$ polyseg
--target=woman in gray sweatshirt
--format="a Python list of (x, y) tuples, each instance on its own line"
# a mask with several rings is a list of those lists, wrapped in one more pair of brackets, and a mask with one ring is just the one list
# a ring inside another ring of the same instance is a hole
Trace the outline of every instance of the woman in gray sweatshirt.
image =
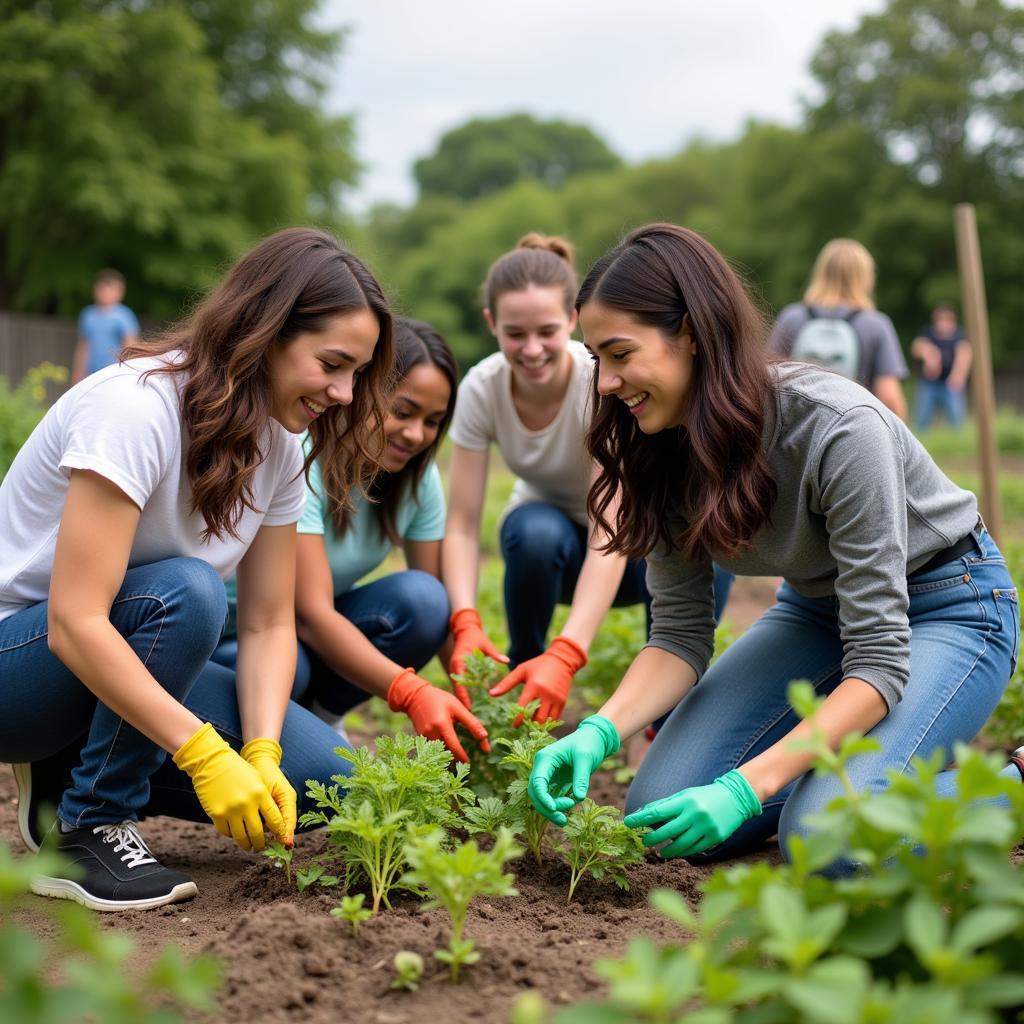
[[(756, 847), (777, 832), (783, 847), (807, 814), (824, 806), (838, 791), (838, 781), (808, 772), (811, 756), (790, 743), (809, 732), (787, 702), (787, 685), (808, 678), (824, 701), (816, 720), (833, 748), (850, 732), (872, 733), (882, 748), (849, 764), (857, 788), (885, 788), (888, 770), (906, 771), (912, 759), (973, 739), (995, 707), (1016, 666), (1020, 628), (1017, 595), (1001, 554), (979, 519), (976, 498), (949, 480), (900, 420), (858, 383), (806, 364), (775, 361), (764, 350), (764, 324), (734, 272), (707, 240), (687, 229), (659, 223), (636, 230), (594, 264), (576, 299), (585, 341), (595, 360), (595, 415), (586, 441), (601, 471), (589, 495), (591, 514), (609, 532), (609, 549), (647, 560), (653, 619), (651, 637), (601, 711), (537, 756), (529, 790), (536, 807), (558, 824), (586, 791), (590, 774), (622, 741), (671, 708), (627, 796), (627, 824), (655, 828), (644, 840), (667, 856), (729, 857)], [(709, 668), (714, 642), (711, 559), (735, 574), (783, 576), (774, 605)], [(1019, 758), (1006, 772), (1019, 780), (1024, 768)], [(941, 774), (939, 787), (953, 788), (955, 773)]]

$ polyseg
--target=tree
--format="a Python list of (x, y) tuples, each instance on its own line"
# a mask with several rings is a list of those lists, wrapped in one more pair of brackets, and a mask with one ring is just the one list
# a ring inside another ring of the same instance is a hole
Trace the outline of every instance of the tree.
[[(313, 58), (341, 39), (314, 32), (305, 43), (302, 29), (315, 4), (310, 0), (261, 0), (260, 4), (207, 0), (190, 5), (149, 0), (51, 0), (47, 4), (8, 4), (0, 23), (0, 307), (70, 314), (86, 300), (92, 276), (99, 267), (113, 264), (128, 276), (132, 305), (152, 318), (177, 315), (184, 296), (208, 285), (232, 258), (262, 235), (284, 224), (337, 214), (336, 190), (355, 173), (344, 122), (325, 116), (304, 72), (289, 72), (306, 48)], [(261, 54), (257, 30), (247, 31), (244, 13), (281, 37)]]
[(443, 135), (435, 153), (416, 162), (414, 174), (422, 196), (447, 195), (469, 200), (494, 193), (525, 177), (554, 188), (576, 174), (612, 170), (622, 162), (598, 136), (587, 127), (562, 121), (540, 121), (524, 113), (491, 119), (476, 119)]

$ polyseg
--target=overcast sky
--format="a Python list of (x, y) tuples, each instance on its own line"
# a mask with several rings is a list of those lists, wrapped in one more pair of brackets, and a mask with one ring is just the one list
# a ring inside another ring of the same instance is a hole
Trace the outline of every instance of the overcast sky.
[(560, 118), (588, 124), (629, 162), (673, 154), (694, 136), (723, 141), (737, 136), (749, 116), (794, 125), (800, 117), (800, 99), (814, 93), (807, 63), (818, 42), (830, 28), (854, 28), (861, 15), (881, 10), (885, 0), (702, 0), (463, 0), (381, 0), (376, 4), (325, 0), (324, 22), (351, 30), (328, 101), (332, 110), (356, 114), (358, 155), (365, 166), (361, 187), (349, 203), (354, 211), (380, 200), (408, 203), (416, 194), (410, 170), (415, 159), (432, 151), (442, 133), (472, 118), (524, 111), (542, 118)]

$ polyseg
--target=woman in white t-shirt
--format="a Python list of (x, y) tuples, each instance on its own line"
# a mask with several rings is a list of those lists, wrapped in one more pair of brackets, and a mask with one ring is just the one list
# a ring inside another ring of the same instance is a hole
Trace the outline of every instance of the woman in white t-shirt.
[[(295, 667), (294, 586), (296, 531), (305, 491), (300, 433), (310, 431), (313, 457), (323, 457), (325, 489), (340, 502), (373, 458), (366, 438), (379, 429), (385, 384), (392, 362), (391, 317), (379, 285), (359, 260), (323, 231), (290, 228), (268, 238), (236, 264), (210, 296), (181, 324), (72, 388), (50, 409), (17, 456), (0, 489), (0, 759), (16, 764), (21, 835), (33, 849), (41, 840), (40, 807), (57, 805), (51, 840), (78, 871), (37, 876), (32, 891), (104, 910), (149, 908), (195, 896), (193, 880), (158, 863), (135, 826), (141, 813), (211, 820), (243, 849), (263, 849), (265, 828), (290, 844), (296, 824), (296, 785), (342, 770), (334, 731), (288, 699)], [(222, 579), (238, 568), (239, 646), (238, 673), (209, 661), (227, 614)]]
[[(586, 499), (594, 468), (583, 443), (590, 417), (592, 367), (584, 346), (570, 339), (577, 322), (573, 304), (577, 287), (570, 244), (561, 238), (529, 234), (491, 266), (484, 285), (484, 317), (501, 350), (475, 365), (462, 382), (451, 431), (450, 506), (442, 556), (444, 581), (451, 601), (453, 646), (449, 667), (453, 675), (463, 671), (465, 655), (477, 648), (514, 668), (492, 692), (499, 695), (523, 683), (520, 704), (539, 699), (538, 720), (561, 716), (575, 673), (587, 663), (587, 650), (609, 606), (648, 603), (643, 563), (602, 551), (587, 514)], [(505, 565), (504, 594), (510, 641), (508, 657), (498, 651), (487, 635), (475, 606), (478, 575), (480, 525), (492, 442), (517, 478), (500, 527), (500, 543)], [(557, 602), (572, 603), (562, 634), (546, 645), (546, 636)], [(456, 692), (467, 706), (471, 705), (465, 689), (456, 684)]]

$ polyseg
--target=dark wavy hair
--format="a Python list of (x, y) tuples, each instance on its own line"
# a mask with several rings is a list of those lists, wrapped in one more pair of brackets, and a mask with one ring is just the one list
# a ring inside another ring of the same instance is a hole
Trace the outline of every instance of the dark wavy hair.
[[(712, 245), (694, 231), (668, 224), (654, 224), (636, 229), (591, 267), (576, 298), (577, 311), (592, 299), (658, 329), (673, 347), (687, 328), (696, 349), (686, 425), (646, 436), (621, 400), (598, 395), (596, 371), (593, 386), (594, 414), (587, 436), (587, 447), (601, 470), (588, 495), (589, 513), (611, 536), (606, 549), (640, 559), (661, 543), (676, 546), (693, 561), (712, 550), (732, 555), (749, 548), (755, 533), (767, 522), (778, 491), (763, 446), (763, 433), (772, 384), (764, 343), (766, 324), (734, 271)], [(677, 511), (684, 518), (682, 533), (672, 537), (669, 521)], [(607, 522), (606, 514), (617, 494), (621, 499), (614, 525)]]
[[(450, 392), (447, 406), (434, 441), (415, 456), (397, 473), (382, 471), (374, 476), (366, 490), (367, 497), (374, 505), (375, 516), (381, 533), (397, 546), (402, 540), (397, 528), (397, 516), (399, 508), (408, 493), (417, 500), (419, 485), (449, 427), (454, 413), (459, 376), (458, 364), (445, 339), (429, 323), (397, 316), (394, 321), (394, 360), (392, 394), (414, 367), (427, 363), (436, 367), (448, 381)], [(336, 509), (331, 506), (332, 523), (339, 536), (344, 534), (351, 524), (350, 509)]]
[(299, 333), (325, 331), (331, 319), (369, 308), (381, 327), (371, 363), (361, 372), (350, 406), (329, 406), (308, 427), (313, 443), (305, 463), (306, 473), (315, 458), (322, 459), (324, 491), (336, 507), (348, 505), (352, 488), (369, 479), (378, 463), (384, 404), (393, 361), (392, 315), (379, 283), (360, 260), (324, 230), (291, 227), (270, 236), (241, 258), (193, 312), (158, 336), (123, 351), (122, 359), (181, 351), (182, 358), (148, 372), (184, 374), (185, 382), (180, 391), (181, 417), (189, 441), (184, 461), (191, 490), (191, 512), (201, 514), (206, 522), (203, 538), (237, 536), (237, 526), (245, 508), (253, 509), (252, 476), (265, 458), (273, 396), (268, 357), (274, 344), (289, 344)]

